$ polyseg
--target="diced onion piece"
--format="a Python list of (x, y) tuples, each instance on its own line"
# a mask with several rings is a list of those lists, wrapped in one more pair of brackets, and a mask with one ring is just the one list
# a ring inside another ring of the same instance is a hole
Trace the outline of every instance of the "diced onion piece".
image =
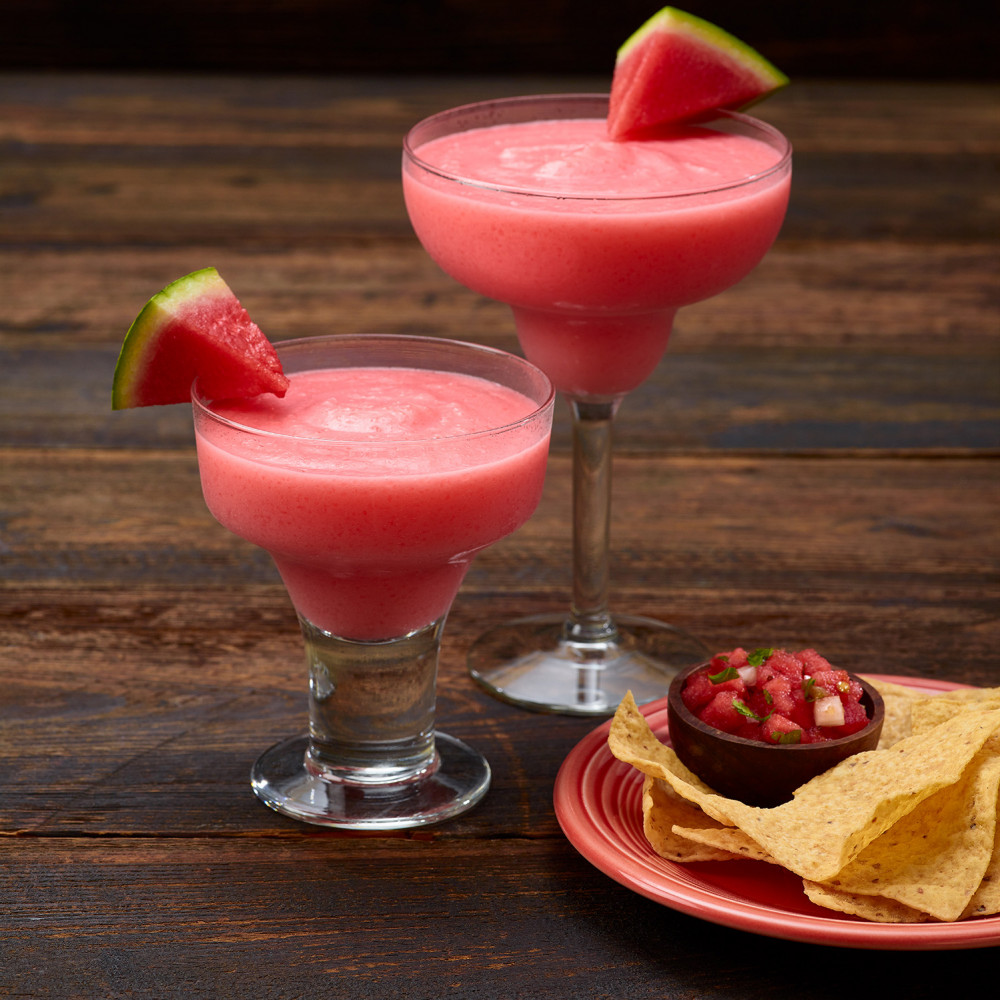
[(822, 727), (844, 726), (845, 719), (842, 701), (838, 696), (834, 695), (817, 699), (813, 704), (815, 725)]
[(756, 685), (757, 681), (757, 666), (746, 665), (741, 667), (737, 668), (737, 672), (746, 686), (751, 687)]

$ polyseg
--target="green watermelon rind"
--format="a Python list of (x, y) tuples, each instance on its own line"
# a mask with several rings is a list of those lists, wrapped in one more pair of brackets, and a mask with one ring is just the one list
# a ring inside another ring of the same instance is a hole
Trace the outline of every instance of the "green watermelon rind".
[[(630, 55), (653, 35), (667, 31), (704, 45), (754, 79), (759, 87), (759, 93), (752, 98), (730, 108), (730, 110), (745, 110), (763, 100), (789, 84), (789, 78), (751, 46), (718, 26), (697, 16), (673, 7), (665, 7), (649, 18), (618, 48), (616, 60), (616, 69), (626, 63)], [(622, 127), (616, 123), (612, 133), (618, 137), (624, 137), (630, 131), (630, 127)]]
[(159, 332), (169, 320), (176, 304), (190, 301), (214, 290), (222, 280), (215, 268), (208, 267), (177, 279), (150, 298), (131, 325), (125, 336), (114, 371), (112, 393), (112, 409), (124, 409), (136, 405), (138, 383), (135, 375), (145, 367), (143, 360), (153, 352)]
[[(214, 267), (207, 267), (184, 276), (172, 282), (151, 298), (136, 317), (125, 336), (114, 372), (112, 391), (112, 410), (163, 403), (187, 401), (186, 394), (169, 399), (151, 398), (146, 383), (156, 375), (150, 371), (151, 360), (156, 358), (164, 334), (188, 307), (217, 300), (220, 309), (233, 308), (245, 316), (245, 312), (232, 291)], [(252, 329), (253, 339), (246, 344), (248, 364), (259, 363), (262, 357), (275, 368), (266, 379), (266, 384), (258, 384), (255, 391), (274, 391), (281, 396), (287, 384), (273, 348), (249, 317), (245, 317), (247, 325)], [(185, 373), (183, 380), (186, 389), (199, 371), (197, 360), (179, 355), (170, 360)]]

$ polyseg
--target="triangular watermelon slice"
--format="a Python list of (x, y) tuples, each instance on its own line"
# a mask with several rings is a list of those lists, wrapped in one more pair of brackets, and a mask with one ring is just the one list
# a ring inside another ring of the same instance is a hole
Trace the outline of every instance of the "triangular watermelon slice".
[(274, 348), (250, 317), (215, 268), (205, 268), (174, 281), (150, 299), (127, 332), (115, 369), (112, 393), (112, 409), (190, 402), (192, 382), (198, 376), (202, 391), (210, 398), (247, 398), (264, 393), (283, 396), (289, 384)]
[(607, 130), (612, 139), (628, 138), (656, 126), (681, 121), (713, 109), (744, 109), (788, 84), (788, 78), (748, 45), (708, 21), (667, 6), (652, 17), (627, 40), (618, 51), (612, 85)]

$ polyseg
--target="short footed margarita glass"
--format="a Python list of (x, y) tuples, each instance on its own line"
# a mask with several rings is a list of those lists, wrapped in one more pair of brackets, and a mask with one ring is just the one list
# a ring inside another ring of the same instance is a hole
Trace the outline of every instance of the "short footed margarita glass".
[(275, 345), (291, 385), (283, 399), (267, 395), (244, 401), (205, 399), (194, 386), (193, 405), (200, 475), (207, 505), (220, 524), (271, 553), (297, 613), (305, 643), (309, 688), (309, 731), (269, 748), (252, 767), (252, 789), (272, 809), (312, 824), (355, 829), (395, 829), (432, 823), (457, 815), (475, 804), (488, 789), (491, 769), (480, 753), (434, 728), (438, 656), (445, 619), (466, 571), (476, 553), (517, 529), (535, 510), (543, 485), (555, 392), (546, 376), (524, 359), (482, 346), (422, 337), (361, 335), (306, 338)]

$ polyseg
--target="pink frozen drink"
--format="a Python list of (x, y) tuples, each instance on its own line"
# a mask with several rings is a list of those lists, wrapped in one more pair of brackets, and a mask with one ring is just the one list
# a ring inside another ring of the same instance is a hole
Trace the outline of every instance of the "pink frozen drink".
[(496, 125), (452, 133), (420, 144), (402, 173), (407, 209), (420, 241), (439, 265), (468, 288), (513, 306), (519, 338), (527, 356), (550, 376), (559, 390), (576, 397), (617, 395), (632, 390), (649, 376), (665, 351), (675, 310), (714, 295), (737, 283), (762, 259), (781, 226), (789, 196), (790, 172), (775, 169), (782, 157), (769, 145), (752, 136), (693, 125), (675, 127), (643, 141), (608, 140), (604, 118), (572, 118)]
[[(227, 528), (271, 553), (298, 613), (322, 630), (353, 639), (376, 640), (401, 635), (439, 618), (448, 608), (475, 553), (520, 527), (536, 507), (543, 483), (548, 440), (530, 425), (495, 434), (494, 429), (517, 425), (537, 410), (537, 404), (513, 389), (470, 375), (408, 368), (343, 368), (292, 373), (285, 398), (266, 395), (245, 401), (212, 402), (211, 410), (220, 420), (198, 426), (197, 445), (204, 495), (212, 514)], [(228, 421), (253, 431), (230, 432)]]

